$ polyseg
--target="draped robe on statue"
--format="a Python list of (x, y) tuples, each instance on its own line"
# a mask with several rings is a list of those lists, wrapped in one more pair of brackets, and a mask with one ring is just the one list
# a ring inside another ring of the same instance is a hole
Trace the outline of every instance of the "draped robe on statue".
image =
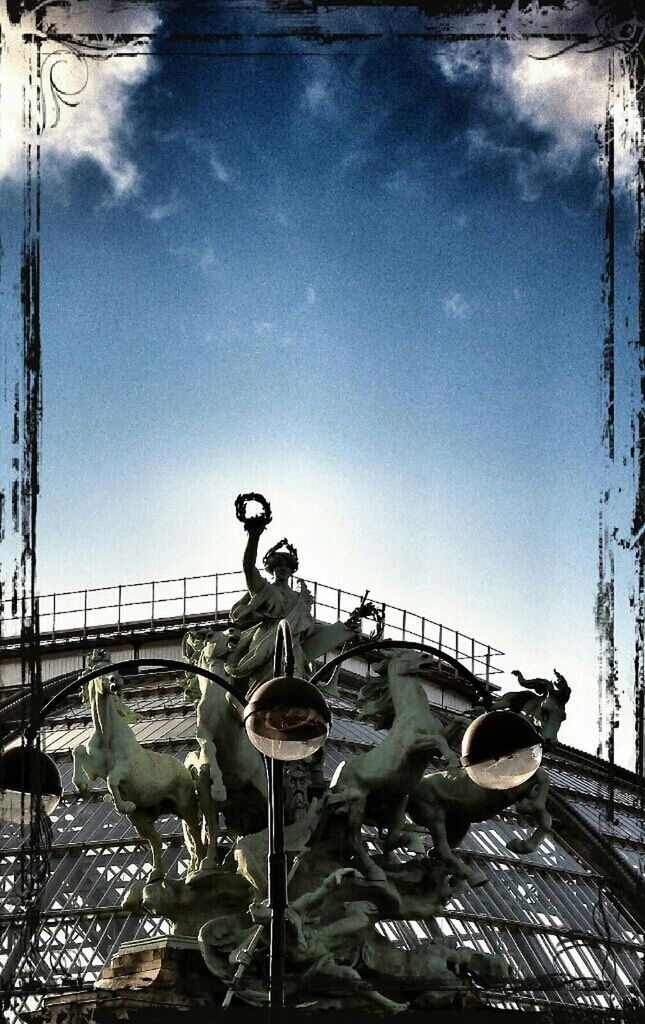
[(256, 569), (253, 579), (253, 591), (246, 594), (233, 605), (230, 613), (231, 621), (242, 631), (240, 640), (229, 660), (227, 670), (234, 679), (246, 680), (248, 689), (273, 677), (273, 658), (278, 625), (282, 618), (287, 620), (291, 629), (294, 655), (294, 675), (306, 678), (312, 673), (311, 665), (316, 659), (354, 636), (352, 630), (341, 622), (321, 625), (311, 616), (312, 595), (302, 580), (297, 591), (289, 587), (282, 587), (264, 578)]

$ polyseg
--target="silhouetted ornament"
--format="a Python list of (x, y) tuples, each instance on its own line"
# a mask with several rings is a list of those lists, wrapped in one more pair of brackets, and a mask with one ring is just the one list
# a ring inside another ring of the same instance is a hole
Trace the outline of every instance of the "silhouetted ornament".
[(483, 714), (470, 724), (463, 737), (461, 762), (471, 780), (485, 789), (504, 790), (519, 786), (530, 779), (540, 766), (542, 758), (542, 745), (539, 733), (525, 716), (508, 710), (498, 710)]
[(280, 676), (260, 685), (252, 694), (244, 713), (244, 722), (250, 742), (264, 755), (283, 761), (297, 760), (310, 756), (322, 746), (328, 736), (331, 722), (331, 714), (323, 696), (315, 686), (304, 679), (288, 676)]
[(21, 745), (14, 745), (0, 753), (0, 820), (17, 823), (29, 822), (34, 794), (40, 790), (41, 808), (47, 814), (51, 814), (59, 804), (62, 796), (62, 785), (58, 768), (52, 759), (42, 751)]

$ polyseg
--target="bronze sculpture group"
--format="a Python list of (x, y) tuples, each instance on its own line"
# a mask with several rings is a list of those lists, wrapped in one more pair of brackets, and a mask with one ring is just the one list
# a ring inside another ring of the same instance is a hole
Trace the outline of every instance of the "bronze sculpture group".
[[(502, 958), (432, 938), (405, 954), (386, 938), (378, 922), (432, 919), (465, 886), (487, 881), (466, 862), (457, 850), (471, 826), (513, 806), (536, 825), (531, 836), (507, 844), (516, 855), (534, 851), (552, 824), (545, 806), (549, 779), (543, 767), (525, 784), (503, 791), (478, 787), (463, 770), (455, 746), (471, 718), (457, 716), (447, 725), (432, 711), (423, 683), (437, 671), (436, 659), (420, 650), (386, 651), (372, 666), (357, 699), (359, 716), (386, 732), (380, 743), (340, 764), (327, 784), (319, 755), (289, 765), (285, 781), (286, 822), (285, 845), (290, 856), (286, 978), (287, 1002), (297, 1006), (378, 1008), (389, 1011), (451, 1005), (475, 984), (504, 980), (509, 970)], [(196, 938), (207, 965), (231, 997), (255, 1006), (266, 1003), (267, 789), (263, 758), (247, 739), (241, 715), (249, 690), (271, 677), (276, 633), (281, 618), (291, 626), (298, 677), (310, 678), (317, 659), (358, 639), (366, 606), (361, 604), (345, 623), (321, 624), (312, 614), (312, 597), (302, 580), (296, 590), (289, 583), (298, 567), (296, 548), (283, 539), (263, 559), (269, 580), (256, 567), (259, 540), (271, 519), (269, 506), (259, 494), (239, 497), (236, 510), (248, 533), (243, 563), (247, 592), (231, 609), (229, 627), (193, 629), (183, 639), (188, 685), (197, 706), (197, 747), (182, 764), (171, 755), (144, 750), (136, 740), (121, 693), (123, 684), (104, 651), (94, 652), (92, 668), (105, 664), (105, 674), (88, 685), (94, 733), (74, 751), (74, 783), (85, 794), (94, 778), (105, 778), (109, 799), (151, 846), (152, 868), (147, 878), (134, 882), (123, 903), (134, 913), (168, 917), (176, 934)], [(565, 679), (527, 681), (516, 672), (521, 689), (498, 697), (492, 705), (526, 715), (545, 740), (556, 740), (570, 692)], [(185, 878), (165, 877), (155, 819), (170, 812), (182, 820), (189, 862)], [(210, 680), (190, 673), (190, 664), (207, 669), (234, 686), (239, 700)], [(252, 500), (263, 509), (255, 518), (246, 514)]]

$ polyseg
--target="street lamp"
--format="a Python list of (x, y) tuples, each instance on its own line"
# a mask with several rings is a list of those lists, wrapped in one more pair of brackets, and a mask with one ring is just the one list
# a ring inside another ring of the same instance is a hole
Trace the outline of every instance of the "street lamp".
[(542, 758), (542, 742), (538, 732), (527, 717), (506, 709), (489, 712), (480, 716), (471, 723), (463, 736), (461, 761), (466, 773), (473, 782), (486, 789), (505, 790), (521, 785), (533, 776), (540, 766)]
[(331, 724), (331, 712), (322, 694), (313, 683), (294, 676), (294, 659), (291, 632), (287, 620), (281, 620), (277, 631), (274, 658), (274, 678), (253, 690), (242, 717), (250, 742), (264, 755), (268, 786), (269, 844), (268, 865), (268, 899), (270, 914), (269, 999), (271, 1010), (284, 1007), (285, 916), (287, 905), (287, 864), (284, 842), (283, 762), (301, 759), (314, 753), (325, 743)]
[(17, 824), (30, 819), (33, 804), (37, 805), (39, 798), (42, 811), (49, 816), (56, 808), (62, 798), (62, 782), (57, 766), (51, 758), (38, 748), (19, 742), (11, 745), (0, 753), (0, 820)]
[(264, 755), (279, 761), (299, 760), (315, 753), (327, 739), (331, 723), (331, 714), (325, 699), (317, 687), (304, 679), (293, 677), (294, 659), (290, 629), (287, 620), (281, 620), (277, 634), (274, 658), (274, 678), (253, 690), (243, 716), (248, 737), (252, 744)]

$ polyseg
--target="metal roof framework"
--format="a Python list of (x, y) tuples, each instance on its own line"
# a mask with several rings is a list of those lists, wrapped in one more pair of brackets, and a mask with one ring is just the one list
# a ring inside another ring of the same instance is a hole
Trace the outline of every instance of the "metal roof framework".
[[(520, 817), (510, 812), (473, 826), (461, 849), (489, 879), (488, 885), (468, 889), (450, 901), (435, 921), (382, 921), (377, 927), (394, 945), (410, 949), (441, 935), (480, 951), (500, 953), (513, 969), (513, 981), (485, 994), (489, 1004), (498, 1007), (536, 1009), (547, 1006), (598, 1012), (644, 1004), (645, 920), (628, 908), (619, 884), (555, 832), (534, 854), (518, 857), (506, 849), (506, 841), (526, 828)], [(0, 966), (6, 991), (12, 973), (13, 1008), (18, 1012), (34, 1006), (43, 993), (91, 986), (122, 942), (168, 934), (171, 926), (164, 919), (134, 918), (119, 905), (132, 882), (150, 870), (148, 847), (104, 798), (105, 790), (97, 787), (89, 798), (79, 798), (72, 790), (71, 748), (88, 738), (91, 728), (88, 710), (75, 699), (43, 732), (44, 747), (60, 766), (65, 792), (63, 801), (52, 817), (51, 873), (43, 894), (38, 930), (17, 963), (15, 950), (26, 921), (19, 884), (20, 860), (25, 854), (25, 840), (17, 826), (7, 826), (0, 841)], [(612, 805), (602, 761), (558, 745), (546, 762), (556, 795), (574, 809), (588, 828), (609, 843), (617, 866), (642, 880), (645, 863), (645, 816), (637, 778), (624, 773), (615, 787)], [(181, 760), (195, 746), (195, 708), (177, 678), (156, 673), (136, 680), (137, 692), (128, 702), (140, 719), (133, 727), (141, 743), (171, 752)], [(380, 741), (382, 733), (357, 719), (347, 698), (336, 705), (333, 729), (327, 747), (326, 770), (329, 776), (340, 761)], [(186, 872), (186, 856), (177, 819), (169, 817), (160, 821), (169, 873), (180, 876)], [(378, 846), (376, 831), (367, 829), (366, 841)]]

